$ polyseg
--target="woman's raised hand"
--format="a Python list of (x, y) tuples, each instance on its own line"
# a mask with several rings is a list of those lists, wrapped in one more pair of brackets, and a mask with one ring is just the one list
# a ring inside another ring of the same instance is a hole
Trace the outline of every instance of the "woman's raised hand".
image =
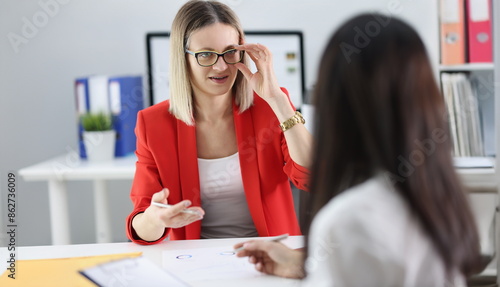
[(284, 94), (281, 90), (275, 75), (273, 66), (272, 55), (270, 51), (266, 46), (259, 44), (246, 43), (241, 45), (235, 46), (235, 49), (245, 51), (256, 65), (257, 71), (253, 74), (245, 64), (241, 63), (234, 64), (242, 73), (248, 82), (251, 88), (262, 98), (267, 101), (277, 96), (283, 96)]

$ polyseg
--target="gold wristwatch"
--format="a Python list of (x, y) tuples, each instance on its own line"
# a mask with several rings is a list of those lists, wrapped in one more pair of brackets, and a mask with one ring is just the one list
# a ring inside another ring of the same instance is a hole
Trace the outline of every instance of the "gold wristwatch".
[(282, 123), (280, 125), (281, 130), (284, 132), (291, 128), (297, 124), (300, 123), (305, 124), (305, 120), (302, 115), (299, 111), (296, 111), (294, 115), (290, 118)]

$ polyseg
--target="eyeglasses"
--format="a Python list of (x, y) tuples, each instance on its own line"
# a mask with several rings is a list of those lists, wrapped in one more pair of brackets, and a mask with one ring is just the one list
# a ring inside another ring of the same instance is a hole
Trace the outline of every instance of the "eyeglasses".
[(213, 51), (203, 51), (193, 52), (186, 49), (185, 52), (195, 57), (199, 65), (205, 67), (209, 67), (214, 65), (218, 60), (221, 55), (227, 64), (235, 64), (241, 62), (243, 58), (244, 52), (236, 49), (232, 49), (225, 51), (222, 53), (217, 53)]

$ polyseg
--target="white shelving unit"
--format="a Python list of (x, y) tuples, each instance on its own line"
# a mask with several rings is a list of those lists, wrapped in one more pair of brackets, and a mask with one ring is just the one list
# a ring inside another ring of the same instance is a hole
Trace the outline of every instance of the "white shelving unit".
[[(494, 157), (493, 159), (492, 157), (493, 167), (467, 168), (461, 167), (456, 170), (462, 178), (464, 183), (470, 192), (489, 193), (498, 193), (498, 184), (494, 166), (499, 166)], [(463, 72), (477, 75), (486, 79), (484, 85), (487, 85), (490, 90), (486, 98), (492, 98), (496, 106), (496, 102), (495, 98), (499, 97), (494, 95), (497, 91), (493, 85), (497, 81), (489, 79), (495, 71), (495, 63), (465, 63), (467, 64), (455, 65), (439, 65), (439, 73), (447, 72), (451, 73), (458, 72)], [(492, 113), (489, 114), (488, 123), (482, 123), (485, 124), (491, 124), (495, 127), (500, 126), (496, 123), (494, 123), (494, 111), (500, 111), (499, 109), (495, 108), (490, 105), (491, 100), (482, 104), (483, 107), (488, 108), (493, 108)], [(496, 145), (498, 140), (494, 139), (495, 145), (494, 150), (496, 155), (500, 150)], [(490, 134), (485, 136), (485, 137), (489, 136), (489, 140), (493, 140), (493, 136)], [(490, 128), (490, 132), (494, 132), (496, 128)]]
[(470, 71), (491, 71), (495, 68), (493, 63), (466, 63), (468, 64), (456, 65), (440, 65), (438, 69), (442, 72), (449, 72)]
[[(495, 221), (494, 225), (495, 229), (494, 247), (496, 256), (481, 276), (496, 276), (496, 283), (500, 284), (500, 268), (500, 217), (499, 208), (500, 186), (500, 4), (493, 0), (492, 2), (492, 23), (493, 47), (493, 63), (469, 63), (461, 65), (439, 65), (438, 68), (440, 74), (444, 72), (454, 73), (455, 72), (464, 72), (476, 75), (482, 78), (482, 87), (490, 90), (486, 91), (488, 100), (482, 103), (484, 108), (486, 108), (487, 128), (483, 127), (483, 133), (486, 129), (489, 134), (484, 136), (486, 154), (490, 156), (495, 155), (492, 159), (494, 167), (465, 168), (457, 168), (457, 172), (462, 178), (464, 183), (470, 192), (489, 193), (496, 194), (496, 198), (494, 215)], [(485, 124), (484, 117), (482, 125)]]
[(462, 177), (463, 181), (467, 187), (472, 192), (479, 192), (496, 193), (498, 185), (496, 178), (496, 173), (494, 168), (458, 168), (457, 170), (458, 174)]

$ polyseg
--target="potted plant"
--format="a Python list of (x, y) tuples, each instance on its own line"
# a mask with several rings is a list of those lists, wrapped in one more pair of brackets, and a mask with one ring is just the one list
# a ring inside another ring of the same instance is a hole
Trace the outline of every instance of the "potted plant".
[(116, 132), (112, 127), (112, 122), (111, 115), (102, 112), (98, 113), (87, 113), (81, 116), (81, 121), (83, 128), (83, 139), (88, 160), (92, 162), (98, 162), (110, 160), (114, 159), (116, 136)]

